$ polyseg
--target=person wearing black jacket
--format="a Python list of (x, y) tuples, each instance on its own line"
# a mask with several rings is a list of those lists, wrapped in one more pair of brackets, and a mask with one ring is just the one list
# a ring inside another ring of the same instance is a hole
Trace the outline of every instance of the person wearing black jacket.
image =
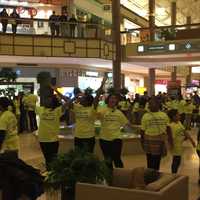
[(3, 12), (0, 12), (0, 18), (2, 18), (4, 19), (1, 19), (2, 27), (3, 34), (4, 33), (6, 33), (7, 29), (8, 19), (5, 19), (9, 17), (7, 12), (5, 8), (1, 11)]
[(69, 19), (70, 25), (69, 23), (70, 29), (70, 37), (74, 38), (75, 36), (75, 29), (77, 25), (77, 19), (76, 19), (74, 14), (71, 15), (73, 16)]
[(19, 19), (20, 17), (16, 10), (16, 8), (14, 8), (12, 13), (10, 15), (11, 19), (12, 17), (11, 23), (12, 21), (12, 30), (13, 34), (16, 34), (17, 30), (17, 27), (19, 23)]

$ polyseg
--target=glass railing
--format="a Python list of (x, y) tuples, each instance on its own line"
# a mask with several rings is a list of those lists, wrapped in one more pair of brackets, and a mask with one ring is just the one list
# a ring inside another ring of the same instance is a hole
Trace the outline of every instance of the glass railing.
[(41, 35), (57, 37), (76, 38), (102, 39), (110, 41), (112, 41), (112, 32), (111, 27), (100, 24), (96, 24), (83, 22), (66, 22), (54, 21), (50, 21), (46, 19), (40, 19), (14, 18), (2, 18), (1, 16), (0, 21), (0, 32), (6, 34), (18, 34), (37, 35)]
[[(200, 39), (200, 33), (199, 35), (200, 29), (200, 23), (196, 23), (198, 24), (179, 25), (173, 26), (167, 26), (155, 27), (154, 31), (155, 33), (155, 41), (163, 41), (176, 40), (195, 39)], [(131, 43), (147, 42), (150, 41), (150, 29), (148, 28), (136, 28), (138, 29), (133, 29), (126, 31), (121, 32), (121, 41), (122, 45), (125, 45)]]

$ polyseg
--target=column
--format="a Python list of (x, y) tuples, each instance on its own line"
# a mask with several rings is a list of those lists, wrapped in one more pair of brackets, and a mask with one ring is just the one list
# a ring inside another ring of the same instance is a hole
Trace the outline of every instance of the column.
[[(171, 21), (172, 29), (173, 31), (175, 24), (176, 26), (176, 15), (177, 13), (176, 2), (171, 2)], [(172, 67), (171, 77), (171, 81), (176, 82), (177, 76), (177, 67), (175, 66)]]
[(171, 77), (171, 81), (176, 82), (177, 76), (177, 67), (175, 66), (172, 67)]
[(155, 68), (150, 68), (149, 70), (148, 77), (149, 75), (148, 80), (148, 95), (150, 96), (155, 95), (155, 79), (156, 75), (155, 72)]
[(190, 66), (188, 66), (188, 75), (186, 77), (186, 86), (187, 86), (191, 85), (192, 77), (192, 67)]
[[(187, 25), (192, 23), (192, 21), (191, 16), (187, 16), (186, 19), (186, 23)], [(192, 27), (188, 26), (185, 28), (189, 29)]]
[[(150, 41), (154, 41), (155, 39), (155, 28), (154, 30), (155, 26), (155, 0), (149, 0), (149, 25), (150, 37)], [(155, 70), (154, 68), (150, 68), (149, 70), (148, 77), (148, 95), (151, 96), (155, 94)]]
[(149, 21), (150, 37), (150, 41), (154, 41), (155, 39), (155, 28), (154, 30), (155, 26), (155, 0), (149, 0)]
[(116, 1), (112, 1), (112, 28), (113, 42), (116, 46), (116, 54), (114, 59), (113, 60), (113, 87), (117, 90), (119, 90), (121, 87), (121, 47), (120, 24), (120, 0), (114, 0)]

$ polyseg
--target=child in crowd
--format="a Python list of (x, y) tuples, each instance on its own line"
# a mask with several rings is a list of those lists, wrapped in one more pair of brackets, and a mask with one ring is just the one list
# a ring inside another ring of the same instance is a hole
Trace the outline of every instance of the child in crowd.
[(185, 139), (189, 139), (192, 144), (195, 148), (195, 143), (188, 133), (186, 132), (185, 128), (180, 121), (180, 116), (177, 109), (173, 109), (168, 112), (169, 119), (170, 117), (170, 122), (169, 126), (171, 130), (173, 139), (173, 144), (172, 151), (173, 159), (172, 163), (171, 168), (172, 173), (177, 173), (179, 167), (181, 163), (181, 156), (183, 151), (183, 147), (182, 144)]

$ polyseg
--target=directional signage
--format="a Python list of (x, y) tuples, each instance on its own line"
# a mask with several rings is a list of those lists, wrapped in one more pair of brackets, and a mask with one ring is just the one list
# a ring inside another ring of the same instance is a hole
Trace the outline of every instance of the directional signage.
[(142, 54), (143, 53), (147, 54), (160, 53), (177, 53), (194, 52), (200, 52), (200, 40), (186, 41), (181, 40), (177, 41), (179, 40), (171, 42), (171, 43), (167, 41), (162, 43), (154, 42), (150, 44), (137, 44), (137, 52)]

